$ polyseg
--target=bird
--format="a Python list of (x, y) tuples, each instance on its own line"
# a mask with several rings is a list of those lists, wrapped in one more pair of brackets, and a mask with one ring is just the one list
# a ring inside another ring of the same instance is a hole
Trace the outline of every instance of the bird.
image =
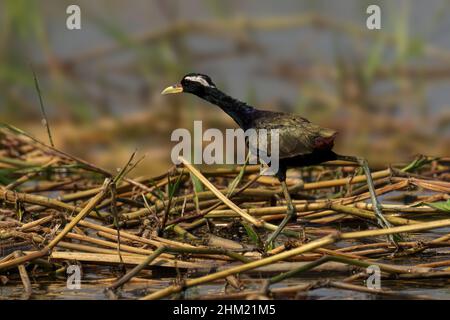
[[(304, 117), (296, 114), (258, 109), (230, 96), (219, 89), (208, 75), (197, 73), (190, 73), (185, 75), (179, 83), (166, 88), (160, 93), (163, 95), (185, 93), (190, 93), (219, 107), (232, 118), (241, 129), (245, 130), (252, 129), (257, 130), (264, 129), (269, 130), (278, 128), (279, 138), (279, 165), (275, 175), (279, 181), (287, 206), (287, 211), (285, 217), (275, 230), (268, 238), (265, 243), (266, 248), (272, 245), (275, 240), (289, 222), (297, 216), (286, 182), (286, 173), (288, 168), (299, 168), (307, 166), (318, 165), (328, 161), (337, 160), (343, 160), (359, 164), (364, 170), (369, 188), (370, 195), (379, 226), (388, 229), (391, 225), (382, 214), (382, 210), (375, 193), (372, 179), (367, 161), (360, 157), (341, 155), (333, 152), (334, 142), (338, 132), (312, 123)], [(396, 242), (391, 236), (390, 240)]]

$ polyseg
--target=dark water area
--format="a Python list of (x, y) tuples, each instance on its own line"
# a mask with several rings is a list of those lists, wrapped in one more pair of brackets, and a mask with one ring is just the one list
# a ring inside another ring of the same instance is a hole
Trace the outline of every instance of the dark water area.
[[(55, 280), (43, 281), (41, 278), (37, 284), (31, 279), (33, 292), (32, 299), (57, 300), (75, 299), (92, 300), (109, 300), (104, 291), (112, 282), (106, 283), (94, 283), (87, 281), (82, 281), (80, 289), (68, 289), (65, 280)], [(381, 289), (390, 290), (412, 295), (423, 295), (435, 299), (450, 299), (450, 279), (420, 279), (418, 280), (381, 280)], [(339, 299), (338, 300), (352, 299), (373, 300), (387, 298), (383, 296), (333, 288), (320, 288), (301, 294), (299, 298), (309, 300)], [(149, 290), (160, 290), (171, 284), (170, 279), (156, 279), (161, 281), (161, 285), (149, 284), (136, 282), (126, 284), (119, 292), (119, 299), (139, 299)], [(307, 277), (289, 279), (280, 284), (273, 285), (272, 289), (289, 286), (296, 286), (311, 283), (319, 279), (324, 281), (328, 279), (335, 281), (344, 280), (343, 276), (316, 273)], [(195, 299), (199, 296), (225, 294), (225, 285), (212, 283), (185, 290), (184, 299)], [(19, 280), (0, 287), (0, 299), (21, 299), (23, 295), (23, 288)], [(246, 289), (260, 290), (262, 283), (255, 274), (253, 283), (246, 283)], [(86, 278), (96, 276), (98, 274), (86, 274)], [(283, 299), (292, 299), (292, 295), (287, 295)], [(228, 293), (234, 292), (227, 288)]]
[[(82, 29), (76, 32), (63, 28), (65, 21), (65, 3), (52, 0), (41, 1), (48, 27), (49, 40), (54, 51), (61, 59), (72, 59), (98, 48), (107, 48), (115, 45), (116, 41), (113, 36), (101, 31), (97, 23), (93, 23), (90, 19), (105, 19), (119, 31), (130, 36), (156, 32), (165, 28), (178, 21), (210, 21), (240, 17), (253, 18), (279, 18), (309, 14), (316, 14), (352, 23), (365, 29), (367, 1), (348, 0), (340, 1), (325, 0), (317, 1), (289, 1), (275, 2), (269, 0), (253, 1), (227, 1), (226, 4), (214, 1), (180, 1), (171, 3), (176, 9), (176, 18), (170, 20), (161, 12), (162, 8), (152, 1), (134, 0), (127, 2), (126, 8), (121, 1), (74, 1), (87, 14)], [(211, 75), (224, 87), (236, 97), (245, 100), (250, 92), (254, 92), (256, 101), (260, 103), (281, 100), (295, 105), (299, 98), (298, 87), (280, 79), (274, 79), (261, 74), (269, 66), (279, 62), (291, 64), (294, 68), (317, 64), (334, 64), (338, 53), (350, 61), (358, 58), (357, 47), (374, 47), (374, 40), (369, 36), (359, 44), (338, 33), (325, 31), (321, 32), (313, 28), (306, 27), (268, 31), (251, 30), (251, 35), (257, 39), (270, 54), (248, 54), (207, 60), (191, 61), (183, 72), (194, 71), (203, 72)], [(450, 48), (450, 15), (444, 13), (449, 10), (448, 2), (441, 0), (424, 1), (415, 0), (411, 1), (375, 1), (382, 9), (382, 31), (391, 34), (398, 32), (398, 26), (403, 15), (407, 15), (406, 40), (445, 50)], [(79, 67), (81, 73), (96, 77), (101, 73), (105, 77), (111, 77), (119, 89), (106, 92), (112, 112), (119, 114), (145, 108), (137, 98), (142, 85), (148, 85), (149, 91), (157, 95), (160, 91), (161, 70), (151, 70), (157, 66), (149, 63), (148, 71), (122, 74), (115, 72), (140, 57), (129, 50), (120, 50), (110, 57), (88, 61)], [(188, 35), (186, 41), (189, 50), (205, 54), (231, 50), (234, 44), (226, 38), (202, 35)], [(449, 81), (429, 83), (427, 87), (428, 106), (432, 115), (444, 110), (450, 100)], [(382, 60), (385, 65), (394, 65), (396, 56), (394, 47), (387, 49)], [(150, 43), (146, 52), (158, 51), (157, 44)], [(420, 58), (422, 65), (433, 64), (433, 59)], [(35, 61), (42, 61), (43, 57), (39, 51), (35, 51)], [(170, 79), (170, 73), (175, 77), (177, 71), (163, 74), (165, 79)], [(166, 62), (178, 58), (165, 56)], [(409, 110), (416, 110), (411, 104)], [(30, 43), (31, 47), (38, 44)]]

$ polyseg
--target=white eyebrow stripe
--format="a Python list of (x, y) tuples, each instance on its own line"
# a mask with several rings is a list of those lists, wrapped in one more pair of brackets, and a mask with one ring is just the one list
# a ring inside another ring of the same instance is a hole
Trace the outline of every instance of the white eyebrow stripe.
[(205, 86), (210, 87), (212, 86), (203, 78), (199, 76), (189, 76), (184, 79), (200, 83)]

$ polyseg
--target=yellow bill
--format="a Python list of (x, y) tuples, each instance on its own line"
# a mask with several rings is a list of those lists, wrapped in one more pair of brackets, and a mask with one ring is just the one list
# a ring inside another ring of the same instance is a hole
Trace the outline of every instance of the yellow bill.
[(171, 94), (179, 93), (183, 92), (183, 87), (181, 85), (177, 84), (177, 85), (170, 86), (164, 89), (161, 93), (162, 95)]

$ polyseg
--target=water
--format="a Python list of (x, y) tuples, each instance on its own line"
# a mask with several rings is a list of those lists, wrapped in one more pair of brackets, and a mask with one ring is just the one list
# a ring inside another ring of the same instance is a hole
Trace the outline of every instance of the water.
[[(33, 292), (32, 299), (59, 300), (73, 299), (96, 300), (106, 300), (109, 298), (103, 291), (113, 282), (105, 283), (92, 283), (84, 280), (81, 284), (81, 289), (68, 289), (65, 280), (49, 281), (43, 281), (41, 278), (38, 283), (32, 280), (32, 288)], [(413, 280), (381, 280), (381, 288), (385, 290), (392, 290), (403, 294), (427, 296), (434, 299), (450, 299), (450, 279), (417, 279)], [(300, 293), (298, 298), (305, 299), (362, 299), (366, 300), (381, 299), (386, 299), (386, 296), (377, 295), (333, 288), (319, 288), (306, 292)], [(160, 285), (141, 283), (127, 283), (119, 292), (119, 299), (138, 299), (150, 292), (149, 290), (162, 289), (171, 283), (168, 278), (166, 282), (162, 281)], [(225, 294), (225, 284), (206, 284), (185, 290), (184, 298), (189, 299), (194, 299), (200, 296), (206, 297), (210, 295)], [(312, 276), (299, 278), (292, 278), (284, 281), (280, 284), (276, 284), (272, 288), (276, 288), (304, 284), (312, 282), (316, 280), (328, 280), (339, 281), (345, 277), (328, 276), (315, 273), (315, 277)], [(23, 289), (20, 283), (12, 282), (4, 286), (0, 286), (0, 299), (23, 299)], [(253, 283), (246, 283), (246, 290), (258, 290), (261, 286), (261, 282), (255, 275)], [(290, 294), (283, 296), (277, 295), (277, 299), (292, 299), (295, 295)], [(228, 289), (228, 293), (238, 291)]]
[[(250, 91), (255, 93), (257, 102), (282, 100), (294, 105), (299, 99), (298, 87), (281, 80), (261, 76), (260, 72), (276, 62), (288, 62), (295, 66), (322, 64), (334, 64), (337, 51), (346, 56), (357, 56), (355, 43), (335, 33), (306, 27), (289, 29), (254, 31), (250, 32), (269, 54), (246, 54), (210, 60), (193, 61), (187, 67), (213, 75), (216, 81), (238, 98), (246, 100)], [(161, 6), (156, 1), (134, 0), (125, 3), (118, 1), (77, 1), (84, 15), (82, 29), (74, 32), (65, 28), (65, 4), (55, 0), (44, 0), (42, 6), (49, 32), (49, 42), (56, 55), (63, 59), (75, 58), (93, 50), (115, 45), (115, 38), (91, 19), (105, 19), (113, 26), (125, 34), (132, 35), (155, 32), (170, 25)], [(220, 4), (213, 2), (194, 0), (175, 2), (176, 20), (203, 21), (240, 16), (254, 18), (280, 17), (307, 14), (317, 14), (352, 23), (365, 29), (367, 2), (355, 0), (336, 1), (326, 0), (312, 2), (293, 0), (278, 2), (267, 0), (244, 2), (232, 1)], [(101, 91), (113, 112), (119, 114), (148, 107), (136, 99), (142, 86), (146, 86), (155, 95), (159, 93), (161, 84), (160, 70), (156, 70), (157, 65), (147, 64), (149, 70), (138, 69), (134, 72), (121, 74), (116, 71), (127, 66), (132, 60), (140, 59), (139, 55), (131, 54), (128, 48), (105, 58), (89, 59), (76, 68), (79, 72), (95, 77), (110, 77), (118, 86), (115, 90)], [(408, 40), (446, 50), (450, 50), (450, 39), (448, 35), (450, 15), (441, 14), (448, 9), (448, 3), (442, 0), (414, 1), (377, 1), (382, 11), (382, 31), (395, 35), (402, 12), (410, 13), (407, 30)], [(186, 42), (188, 49), (201, 54), (227, 51), (233, 48), (233, 43), (225, 38), (204, 36), (188, 36)], [(438, 81), (427, 84), (427, 94), (431, 116), (443, 111), (450, 99), (447, 79), (441, 85)], [(387, 49), (383, 62), (389, 65), (395, 63), (395, 49)], [(33, 50), (36, 61), (44, 60), (41, 50)], [(146, 43), (147, 53), (157, 49), (156, 43)], [(173, 64), (177, 57), (169, 58), (170, 49), (163, 60)], [(433, 63), (434, 59), (419, 58), (422, 64)], [(412, 111), (417, 109), (411, 105), (407, 108)], [(173, 73), (168, 69), (165, 78)], [(368, 39), (369, 45), (373, 45), (373, 40)], [(366, 46), (363, 41), (360, 45)]]

